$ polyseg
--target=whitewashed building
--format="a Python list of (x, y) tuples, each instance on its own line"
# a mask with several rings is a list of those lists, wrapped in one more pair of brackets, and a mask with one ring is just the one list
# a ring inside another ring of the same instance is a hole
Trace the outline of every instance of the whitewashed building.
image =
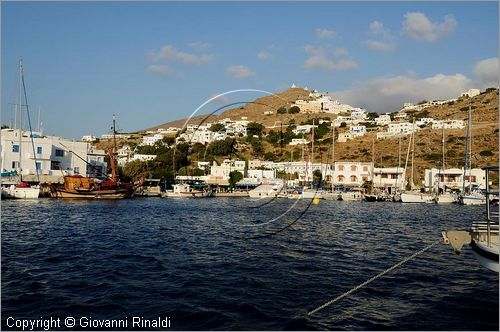
[(364, 183), (372, 180), (373, 176), (373, 163), (369, 162), (335, 162), (334, 174), (333, 179), (333, 183), (338, 185), (353, 186), (359, 187)]
[(392, 123), (388, 125), (388, 131), (389, 133), (393, 133), (394, 135), (401, 134), (407, 135), (412, 133), (415, 129), (416, 131), (418, 127), (413, 124), (414, 123), (405, 122), (402, 122), (398, 123)]
[(89, 164), (87, 164), (86, 172), (88, 177), (103, 178), (108, 172), (106, 159), (107, 153), (103, 150), (97, 149), (89, 144), (87, 152), (87, 160)]
[(292, 139), (290, 143), (288, 144), (292, 146), (299, 145), (306, 145), (310, 143), (305, 139), (299, 138), (301, 139), (294, 139), (296, 138)]
[(444, 126), (444, 129), (463, 129), (465, 126), (465, 122), (462, 120), (434, 120), (432, 123), (432, 129), (442, 129)]
[(375, 122), (377, 126), (382, 126), (387, 125), (391, 123), (391, 119), (389, 114), (383, 114), (374, 119)]
[(95, 142), (98, 139), (95, 136), (91, 135), (84, 135), (86, 136), (82, 136), (81, 141), (89, 143)]
[[(457, 189), (461, 189), (463, 184), (463, 169), (453, 168), (442, 170), (433, 168), (431, 169), (425, 169), (424, 174), (424, 185), (429, 188), (444, 188), (444, 186)], [(486, 184), (485, 179), (485, 171), (476, 167), (471, 170), (467, 170), (465, 178), (465, 186), (467, 187), (470, 185), (476, 185), (484, 189)]]
[(55, 136), (43, 136), (41, 133), (33, 132), (33, 146), (30, 136), (30, 132), (23, 131), (22, 134), (21, 146), (19, 143), (19, 130), (11, 129), (1, 129), (1, 162), (2, 172), (17, 171), (18, 174), (36, 174), (38, 169), (38, 175), (58, 175), (56, 176), (79, 174), (86, 176), (88, 156), (87, 154), (89, 143), (73, 141)]
[(373, 186), (377, 188), (393, 188), (401, 190), (405, 188), (406, 184), (405, 177), (405, 172), (404, 167), (392, 167), (388, 168), (373, 168)]
[(142, 139), (142, 143), (139, 145), (146, 146), (152, 146), (156, 144), (156, 142), (160, 142), (164, 137), (162, 134), (158, 133), (151, 136), (144, 136)]
[(366, 135), (367, 131), (366, 126), (362, 125), (357, 125), (359, 126), (350, 126), (349, 131), (353, 138), (354, 137), (360, 137)]
[(338, 135), (337, 142), (342, 143), (344, 143), (348, 141), (353, 139), (353, 135), (349, 132), (345, 132), (347, 133), (339, 133)]
[(478, 89), (469, 89), (468, 91), (461, 93), (461, 97), (467, 97), (471, 98), (480, 94), (480, 90)]
[(415, 121), (415, 125), (418, 126), (425, 126), (429, 124), (432, 124), (435, 120), (432, 118), (427, 117), (425, 118), (421, 118)]

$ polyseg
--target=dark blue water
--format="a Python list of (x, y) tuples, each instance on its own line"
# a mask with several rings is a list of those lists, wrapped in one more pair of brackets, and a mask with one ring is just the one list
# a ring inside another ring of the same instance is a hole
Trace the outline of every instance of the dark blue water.
[[(341, 294), (438, 239), (442, 230), (467, 228), (471, 221), (481, 215), (483, 208), (475, 207), (320, 201), (319, 206), (309, 206), (307, 201), (278, 200), (267, 203), (245, 199), (138, 199), (115, 201), (65, 201), (46, 199), (35, 201), (2, 201), (2, 290), (1, 295), (2, 327), (6, 330), (6, 318), (25, 319), (79, 317), (98, 319), (120, 319), (141, 316), (145, 318), (170, 317), (172, 330), (499, 330), (499, 275), (481, 267), (467, 247), (459, 257), (447, 245), (439, 244), (401, 267), (322, 311), (304, 318), (304, 314)], [(290, 212), (278, 219), (289, 208)]]

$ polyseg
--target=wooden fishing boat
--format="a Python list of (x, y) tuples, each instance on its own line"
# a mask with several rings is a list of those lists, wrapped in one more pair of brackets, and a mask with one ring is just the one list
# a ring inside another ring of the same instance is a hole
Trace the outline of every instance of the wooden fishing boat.
[(93, 178), (84, 177), (80, 175), (76, 175), (72, 176), (64, 176), (64, 188), (51, 187), (51, 194), (53, 198), (80, 199), (119, 199), (132, 197), (134, 190), (133, 184), (127, 183), (122, 183), (111, 181), (103, 181), (99, 183)]
[[(111, 170), (111, 174), (106, 181), (98, 181), (92, 178), (84, 177), (80, 175), (66, 176), (64, 178), (64, 186), (62, 189), (51, 185), (51, 196), (54, 198), (79, 199), (119, 199), (132, 197), (136, 188), (133, 183), (126, 183), (119, 181), (117, 174), (116, 163), (116, 140), (115, 136), (116, 132), (115, 127), (115, 118), (113, 114), (113, 124), (112, 128), (113, 132), (113, 146), (107, 151), (110, 159)], [(71, 152), (76, 155), (72, 150)], [(86, 163), (91, 166), (93, 165)], [(138, 185), (139, 187), (142, 183)]]

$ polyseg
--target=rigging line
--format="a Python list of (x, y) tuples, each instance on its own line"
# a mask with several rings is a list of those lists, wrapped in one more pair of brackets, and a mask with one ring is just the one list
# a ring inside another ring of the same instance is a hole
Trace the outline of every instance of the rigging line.
[(441, 240), (436, 240), (436, 241), (428, 245), (422, 249), (411, 255), (405, 258), (401, 261), (364, 282), (356, 286), (348, 291), (337, 297), (327, 302), (311, 311), (306, 314), (308, 316), (312, 315), (330, 305), (340, 300), (358, 290), (375, 280), (394, 270), (409, 261), (428, 250), (437, 244), (441, 242)]
[(61, 142), (59, 142), (59, 144), (66, 148), (68, 152), (72, 153), (74, 155), (83, 161), (88, 165), (90, 166), (100, 174), (104, 176), (109, 179), (111, 178), (106, 174), (105, 174), (101, 171), (95, 166), (90, 163), (77, 154), (68, 147)]
[(24, 73), (22, 73), (21, 77), (26, 105), (27, 114), (28, 122), (30, 130), (30, 133), (34, 159), (35, 163), (35, 169), (37, 177), (38, 182), (40, 182), (39, 171), (38, 172), (37, 162), (34, 144), (33, 134), (31, 125), (29, 109), (27, 97), (25, 84), (24, 77)]

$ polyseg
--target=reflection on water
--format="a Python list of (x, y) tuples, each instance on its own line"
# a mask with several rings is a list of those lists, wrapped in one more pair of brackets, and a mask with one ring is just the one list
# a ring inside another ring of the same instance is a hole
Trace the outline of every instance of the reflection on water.
[[(46, 199), (35, 201), (2, 201), (2, 327), (7, 316), (34, 318), (42, 316), (89, 316), (108, 319), (136, 315), (146, 317), (170, 316), (173, 330), (202, 329), (274, 329), (310, 329), (498, 330), (498, 275), (482, 268), (467, 248), (457, 257), (449, 246), (438, 245), (400, 268), (311, 317), (301, 318), (303, 314), (348, 290), (439, 238), (441, 230), (467, 228), (473, 218), (479, 218), (484, 208), (474, 207), (355, 202), (323, 201), (316, 207), (309, 202), (278, 199), (266, 204), (248, 199), (138, 199), (118, 201), (61, 201)], [(279, 234), (248, 240), (239, 238), (274, 233)], [(276, 218), (288, 210), (284, 217)]]

